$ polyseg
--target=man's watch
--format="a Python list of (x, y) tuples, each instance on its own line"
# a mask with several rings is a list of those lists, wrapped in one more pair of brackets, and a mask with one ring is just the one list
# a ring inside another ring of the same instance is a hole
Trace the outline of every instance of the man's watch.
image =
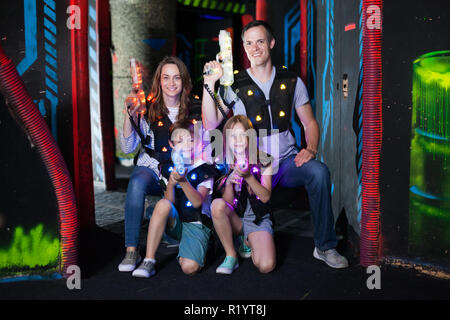
[(307, 151), (312, 154), (314, 158), (316, 157), (317, 153), (317, 151), (312, 150), (308, 148), (306, 148)]

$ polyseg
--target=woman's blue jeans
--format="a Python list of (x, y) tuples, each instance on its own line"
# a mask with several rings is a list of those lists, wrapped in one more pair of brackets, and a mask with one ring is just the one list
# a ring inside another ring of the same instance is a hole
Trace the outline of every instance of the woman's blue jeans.
[(328, 167), (323, 163), (317, 160), (311, 160), (304, 164), (300, 167), (296, 167), (294, 160), (296, 155), (292, 155), (281, 162), (278, 171), (273, 175), (272, 184), (273, 189), (278, 185), (283, 187), (292, 188), (303, 186), (306, 188), (314, 225), (314, 241), (317, 248), (323, 251), (337, 247), (336, 234), (334, 228), (334, 218), (331, 205), (331, 190), (330, 175)]
[(137, 247), (139, 243), (139, 239), (145, 204), (145, 197), (148, 195), (162, 195), (162, 190), (160, 186), (158, 177), (152, 169), (141, 166), (136, 166), (131, 175), (128, 185), (125, 206), (125, 247)]

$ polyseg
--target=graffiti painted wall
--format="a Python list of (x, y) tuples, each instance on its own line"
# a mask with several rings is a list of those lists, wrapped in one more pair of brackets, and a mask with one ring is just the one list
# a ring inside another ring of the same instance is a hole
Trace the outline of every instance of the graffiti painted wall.
[(383, 56), (383, 138), (381, 172), (381, 203), (384, 255), (449, 265), (450, 261), (450, 129), (449, 100), (450, 80), (450, 41), (447, 35), (450, 28), (449, 1), (410, 2), (411, 1), (386, 1), (384, 9)]

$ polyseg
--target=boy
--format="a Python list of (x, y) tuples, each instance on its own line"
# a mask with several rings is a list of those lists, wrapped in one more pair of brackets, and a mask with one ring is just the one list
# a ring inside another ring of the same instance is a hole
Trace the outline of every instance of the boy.
[(169, 143), (173, 150), (182, 154), (186, 167), (181, 175), (173, 165), (167, 170), (162, 169), (162, 173), (169, 172), (166, 176), (168, 180), (164, 196), (155, 206), (149, 225), (147, 240), (146, 257), (138, 268), (131, 274), (136, 277), (148, 278), (155, 274), (155, 254), (164, 231), (173, 238), (180, 241), (177, 259), (184, 273), (190, 275), (196, 273), (203, 267), (211, 233), (212, 225), (210, 210), (211, 196), (213, 189), (214, 178), (217, 174), (216, 168), (202, 160), (200, 156), (202, 151), (202, 138), (195, 135), (201, 130), (194, 130), (194, 124), (186, 119), (175, 122), (171, 127), (169, 133), (171, 138)]

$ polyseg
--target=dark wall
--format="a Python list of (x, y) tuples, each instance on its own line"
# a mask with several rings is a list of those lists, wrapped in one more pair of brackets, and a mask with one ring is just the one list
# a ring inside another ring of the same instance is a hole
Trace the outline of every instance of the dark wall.
[[(70, 46), (70, 31), (65, 24), (69, 15), (65, 12), (70, 4), (69, 0), (54, 1), (50, 0), (27, 1), (5, 2), (0, 2), (0, 34), (1, 44), (6, 54), (17, 67), (29, 93), (41, 112), (59, 146), (68, 165), (69, 170), (73, 175), (73, 146), (72, 103), (71, 55)], [(29, 7), (30, 2), (36, 4), (35, 9)], [(28, 59), (29, 64), (25, 63)]]
[[(448, 254), (425, 254), (421, 256), (409, 251), (408, 244), (409, 231), (410, 161), (411, 131), (413, 61), (423, 54), (439, 50), (450, 50), (450, 38), (448, 34), (450, 27), (450, 2), (446, 0), (418, 1), (397, 0), (383, 2), (383, 46), (382, 50), (383, 70), (383, 133), (381, 167), (381, 199), (382, 227), (384, 254), (392, 256), (406, 256), (448, 263)], [(422, 242), (427, 243), (432, 239), (424, 237)]]

